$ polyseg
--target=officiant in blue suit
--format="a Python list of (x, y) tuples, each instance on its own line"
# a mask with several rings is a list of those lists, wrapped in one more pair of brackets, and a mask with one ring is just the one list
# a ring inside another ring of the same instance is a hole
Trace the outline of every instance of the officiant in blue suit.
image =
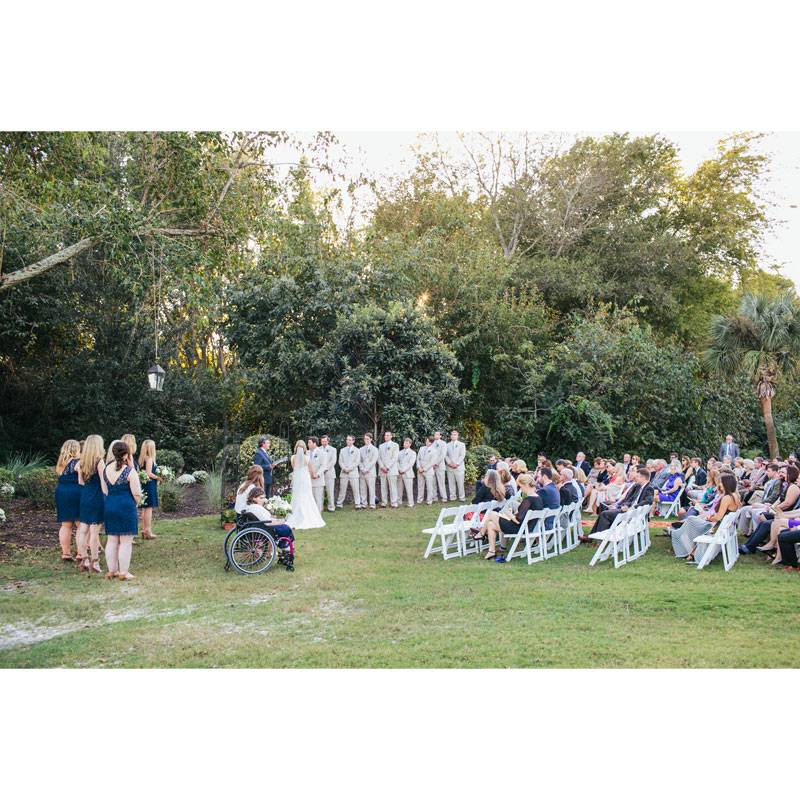
[(267, 437), (261, 437), (258, 441), (258, 447), (254, 455), (253, 464), (261, 466), (263, 470), (264, 482), (264, 490), (267, 497), (272, 497), (273, 479), (273, 469), (272, 460), (269, 455), (270, 441)]

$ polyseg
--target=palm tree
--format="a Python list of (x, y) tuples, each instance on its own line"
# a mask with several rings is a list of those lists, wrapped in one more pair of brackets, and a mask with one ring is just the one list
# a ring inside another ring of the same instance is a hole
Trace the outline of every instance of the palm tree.
[(744, 368), (752, 380), (763, 413), (771, 458), (778, 457), (778, 446), (772, 411), (772, 399), (781, 376), (797, 369), (800, 364), (800, 314), (793, 291), (774, 298), (749, 294), (744, 296), (737, 312), (729, 316), (717, 316), (712, 320), (710, 346), (704, 355), (708, 364), (720, 373), (729, 374)]

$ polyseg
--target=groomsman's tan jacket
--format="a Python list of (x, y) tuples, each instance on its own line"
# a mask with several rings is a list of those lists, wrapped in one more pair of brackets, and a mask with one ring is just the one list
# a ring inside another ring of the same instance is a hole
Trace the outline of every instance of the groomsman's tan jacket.
[(392, 507), (397, 507), (397, 484), (399, 447), (396, 442), (391, 441), (380, 444), (378, 462), (381, 491), (382, 506), (386, 507), (388, 498)]
[(335, 466), (337, 458), (337, 449), (330, 444), (326, 446), (320, 446), (318, 449), (322, 451), (325, 457), (324, 484), (327, 495), (328, 507), (328, 511), (333, 511), (335, 507), (334, 489), (335, 485)]
[[(465, 471), (464, 462), (465, 460), (466, 448), (463, 441), (447, 442), (446, 450), (447, 478), (451, 501), (456, 499), (456, 488), (459, 500), (465, 500), (464, 476)], [(452, 468), (450, 464), (456, 465)]]
[(351, 488), (354, 504), (357, 509), (361, 507), (359, 484), (359, 475), (360, 453), (358, 448), (355, 445), (343, 447), (339, 452), (339, 464), (340, 468), (339, 485), (339, 495), (337, 501), (338, 507), (342, 507), (345, 499), (348, 486)]
[(425, 492), (426, 486), (428, 493), (428, 504), (431, 504), (435, 499), (436, 494), (435, 489), (435, 477), (433, 471), (433, 453), (431, 448), (426, 445), (422, 445), (417, 454), (417, 503), (420, 504), (425, 500)]
[(405, 489), (406, 498), (409, 507), (413, 507), (414, 503), (413, 498), (413, 482), (415, 471), (414, 467), (417, 459), (417, 453), (411, 448), (404, 448), (399, 451), (397, 464), (398, 472), (397, 490), (398, 502), (401, 503), (403, 498), (403, 489)]
[(433, 454), (433, 469), (437, 484), (439, 500), (447, 502), (447, 494), (445, 486), (445, 471), (446, 443), (441, 439), (433, 441), (431, 447)]
[(365, 445), (360, 448), (360, 463), (359, 467), (360, 483), (360, 494), (362, 506), (366, 507), (368, 501), (370, 508), (375, 508), (375, 492), (376, 464), (378, 457), (378, 449), (372, 444)]
[(325, 477), (324, 475), (326, 460), (325, 456), (318, 446), (314, 449), (309, 451), (309, 466), (311, 474), (311, 485), (313, 494), (319, 510), (322, 512), (325, 483)]

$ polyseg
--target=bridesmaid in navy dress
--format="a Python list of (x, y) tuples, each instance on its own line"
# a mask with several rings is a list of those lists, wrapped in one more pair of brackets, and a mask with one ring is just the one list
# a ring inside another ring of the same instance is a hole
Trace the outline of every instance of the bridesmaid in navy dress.
[(59, 537), (62, 553), (61, 558), (65, 561), (72, 561), (71, 546), (73, 526), (77, 526), (79, 519), (80, 491), (77, 466), (79, 462), (80, 446), (78, 440), (68, 440), (63, 443), (56, 467), (58, 478), (55, 494), (55, 499), (57, 514), (57, 521), (61, 523), (59, 531)]
[(159, 507), (158, 484), (162, 479), (157, 473), (156, 454), (155, 442), (148, 438), (142, 444), (139, 463), (141, 469), (145, 471), (150, 480), (144, 485), (143, 490), (146, 495), (146, 499), (142, 508), (142, 538), (151, 540), (158, 538), (152, 531), (152, 525), (153, 509)]
[[(78, 552), (77, 558), (81, 571), (86, 571), (90, 574), (101, 572), (99, 560), (100, 542), (100, 529), (104, 519), (104, 496), (101, 483), (101, 477), (105, 466), (104, 459), (104, 441), (99, 435), (90, 435), (85, 441), (82, 451), (78, 473), (81, 488), (80, 509), (80, 523), (76, 537)], [(91, 555), (91, 561), (87, 554), (87, 545)]]
[(114, 444), (112, 450), (114, 462), (105, 466), (103, 477), (103, 489), (105, 494), (104, 515), (105, 529), (108, 537), (105, 550), (108, 569), (106, 577), (110, 579), (116, 577), (123, 581), (136, 577), (129, 572), (132, 553), (133, 538), (138, 531), (138, 520), (137, 507), (142, 491), (137, 471), (133, 467), (133, 459), (129, 451), (128, 445), (121, 441)]

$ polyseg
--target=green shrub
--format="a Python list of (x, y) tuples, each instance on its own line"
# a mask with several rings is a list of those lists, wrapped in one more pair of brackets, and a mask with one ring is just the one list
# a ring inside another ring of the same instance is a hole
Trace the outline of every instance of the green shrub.
[(159, 501), (161, 510), (165, 512), (174, 512), (181, 509), (183, 498), (183, 488), (173, 481), (165, 481), (160, 484), (159, 489)]
[(272, 434), (258, 434), (246, 438), (239, 447), (238, 461), (239, 471), (239, 478), (243, 477), (253, 462), (254, 455), (258, 446), (258, 439), (263, 435), (270, 439), (271, 445), (270, 456), (273, 461), (283, 457), (289, 457), (291, 454), (291, 449), (288, 441)]
[(466, 452), (465, 463), (465, 483), (475, 483), (482, 478), (484, 473), (490, 456), (493, 455), (499, 458), (500, 454), (495, 448), (487, 445), (479, 445), (473, 448), (469, 448)]
[(37, 454), (31, 454), (25, 455), (21, 453), (11, 453), (5, 461), (2, 467), (11, 472), (14, 477), (14, 484), (21, 475), (36, 469), (47, 467), (47, 460), (43, 457)]
[(17, 495), (30, 499), (35, 508), (55, 508), (54, 494), (58, 478), (53, 467), (45, 467), (34, 469), (24, 473), (17, 482)]
[(0, 485), (5, 484), (9, 484), (16, 487), (17, 481), (18, 480), (17, 476), (13, 471), (9, 469), (4, 467), (0, 467)]
[(160, 465), (164, 465), (169, 467), (174, 471), (176, 475), (180, 475), (183, 471), (184, 465), (184, 457), (178, 452), (173, 450), (165, 449), (157, 451), (157, 463)]
[(211, 511), (215, 511), (220, 509), (222, 501), (221, 497), (222, 483), (222, 474), (218, 471), (207, 473), (207, 477), (203, 484), (204, 500), (207, 510)]

